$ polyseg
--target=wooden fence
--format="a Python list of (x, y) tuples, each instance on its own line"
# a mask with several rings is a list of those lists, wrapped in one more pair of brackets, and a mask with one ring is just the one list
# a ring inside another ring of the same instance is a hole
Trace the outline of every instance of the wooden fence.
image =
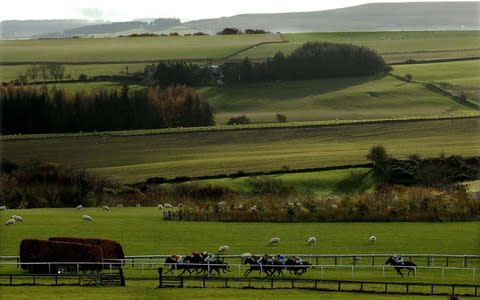
[(227, 278), (205, 277), (201, 278), (195, 277), (185, 277), (183, 278), (162, 276), (160, 269), (159, 272), (159, 287), (169, 287), (168, 284), (175, 283), (174, 287), (203, 288), (251, 288), (274, 289), (284, 289), (293, 288), (312, 289), (324, 291), (355, 292), (371, 293), (394, 294), (436, 295), (453, 295), (478, 297), (480, 290), (480, 284), (466, 284), (411, 282), (364, 281), (352, 280), (335, 280), (313, 279), (293, 279), (271, 278), (260, 279), (258, 278), (239, 278), (231, 277)]

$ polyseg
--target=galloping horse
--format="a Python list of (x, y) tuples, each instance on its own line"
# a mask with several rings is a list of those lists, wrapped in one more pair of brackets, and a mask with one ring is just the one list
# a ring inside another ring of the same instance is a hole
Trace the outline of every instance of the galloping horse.
[(385, 262), (385, 266), (389, 264), (393, 266), (398, 274), (402, 277), (403, 277), (403, 272), (402, 274), (401, 269), (406, 268), (408, 271), (407, 275), (409, 276), (411, 271), (413, 271), (414, 277), (416, 274), (416, 264), (410, 261), (406, 261), (403, 265), (396, 262), (396, 260), (392, 257), (391, 257)]
[(203, 271), (204, 275), (210, 275), (213, 271), (217, 272), (217, 275), (219, 275), (221, 270), (224, 273), (231, 272), (230, 267), (228, 264), (221, 260), (219, 259), (215, 259), (217, 260), (212, 261), (208, 264), (201, 264), (201, 267)]
[(170, 257), (167, 258), (164, 263), (166, 267), (170, 266), (171, 267), (165, 274), (172, 272), (175, 270), (184, 270), (177, 276), (182, 276), (185, 272), (189, 272), (190, 277), (195, 270), (198, 273), (202, 271), (203, 271), (202, 266), (197, 264), (201, 263), (201, 259), (199, 260), (194, 257), (190, 256), (186, 256), (188, 257), (185, 257), (182, 263), (178, 263), (174, 258)]
[(292, 271), (296, 276), (299, 276), (305, 273), (306, 273), (308, 268), (313, 268), (313, 267), (310, 263), (306, 262), (303, 262), (303, 264), (298, 264), (292, 259), (288, 259), (285, 264), (286, 266), (286, 270), (288, 270), (291, 275)]
[(249, 269), (244, 273), (244, 276), (248, 276), (252, 271), (259, 271), (260, 273), (264, 272), (267, 276), (271, 276), (274, 272), (273, 267), (271, 262), (266, 264), (261, 264), (257, 263), (254, 259), (250, 258), (246, 258), (244, 264), (246, 264), (250, 265)]

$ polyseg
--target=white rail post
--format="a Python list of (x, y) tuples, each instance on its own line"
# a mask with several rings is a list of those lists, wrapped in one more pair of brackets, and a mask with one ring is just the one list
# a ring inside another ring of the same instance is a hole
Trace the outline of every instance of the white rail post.
[(144, 264), (142, 261), (141, 265), (142, 275), (144, 275)]
[(472, 277), (473, 275), (472, 281), (475, 281), (475, 268), (472, 268)]
[(321, 276), (322, 280), (324, 277), (324, 268), (325, 267), (321, 266)]
[(51, 273), (51, 266), (49, 261), (48, 265), (48, 269), (50, 275)]
[(154, 258), (150, 257), (150, 268), (153, 268), (153, 259)]
[(77, 276), (79, 273), (79, 263), (77, 263)]
[(444, 279), (444, 267), (441, 267), (442, 273), (442, 282)]
[(352, 279), (354, 279), (354, 265), (352, 265), (351, 270), (352, 275)]
[(383, 265), (382, 268), (382, 274), (384, 278), (385, 276), (385, 265)]
[(238, 277), (241, 277), (241, 264), (238, 264)]

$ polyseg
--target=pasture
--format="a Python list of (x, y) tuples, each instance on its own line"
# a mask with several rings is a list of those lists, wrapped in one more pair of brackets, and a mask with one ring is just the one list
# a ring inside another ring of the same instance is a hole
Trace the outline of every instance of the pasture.
[[(272, 82), (236, 85), (224, 87), (203, 87), (199, 91), (215, 109), (217, 123), (224, 124), (231, 118), (244, 114), (255, 123), (277, 122), (276, 113), (284, 114), (289, 121), (342, 120), (355, 120), (364, 119), (413, 117), (465, 115), (477, 112), (442, 95), (434, 92), (419, 84), (400, 81), (390, 76), (374, 76), (372, 77), (357, 77), (349, 78)], [(462, 64), (453, 63), (450, 67), (453, 72), (461, 72)], [(436, 75), (446, 82), (449, 82), (448, 72), (445, 76)], [(473, 66), (480, 66), (478, 62)]]
[(260, 42), (279, 41), (281, 37), (277, 34), (260, 35), (198, 36), (147, 37), (135, 38), (101, 38), (61, 39), (15, 40), (0, 41), (0, 47), (2, 51), (2, 62), (29, 62), (33, 63), (44, 62), (96, 62), (100, 63), (104, 62), (141, 61), (154, 61), (162, 59), (185, 59), (189, 58), (216, 59), (226, 56), (239, 50)]
[[(452, 58), (452, 49), (457, 51), (455, 57), (460, 57), (479, 56), (480, 40), (479, 41), (480, 33), (477, 31), (390, 31), (386, 32), (329, 32), (284, 34), (285, 38), (290, 42), (286, 44), (279, 44), (263, 45), (239, 54), (234, 58), (243, 58), (247, 56), (250, 58), (256, 58), (273, 56), (276, 52), (281, 51), (286, 55), (302, 44), (309, 41), (320, 41), (340, 43), (346, 43), (369, 47), (387, 58), (387, 62), (399, 61), (403, 61), (407, 59), (426, 58), (421, 52), (435, 52), (437, 60), (439, 57), (439, 52), (443, 52), (440, 58)], [(458, 55), (465, 50), (470, 50), (462, 55)], [(392, 60), (388, 59), (391, 54)], [(418, 53), (422, 56), (417, 57)], [(402, 56), (398, 55), (402, 52)]]
[(471, 137), (477, 134), (479, 120), (475, 118), (454, 120), (397, 122), (324, 126), (305, 128), (294, 128), (258, 129), (223, 131), (207, 131), (165, 134), (136, 135), (111, 135), (107, 134), (62, 136), (48, 135), (50, 138), (13, 136), (2, 139), (3, 157), (19, 163), (33, 159), (58, 162), (77, 168), (84, 168), (93, 173), (113, 178), (122, 182), (137, 182), (156, 176), (171, 178), (179, 176), (193, 176), (229, 174), (242, 170), (246, 172), (278, 170), (285, 166), (295, 169), (334, 166), (363, 163), (367, 162), (365, 156), (373, 145), (383, 145), (395, 158), (404, 158), (415, 153), (425, 157), (443, 155), (477, 155), (480, 148), (479, 140)]
[[(456, 254), (478, 254), (480, 241), (477, 233), (480, 229), (480, 222), (424, 223), (239, 223), (162, 221), (162, 212), (155, 207), (131, 207), (117, 208), (113, 207), (108, 213), (100, 208), (88, 208), (78, 211), (73, 208), (50, 209), (10, 210), (0, 212), (0, 219), (4, 220), (13, 214), (21, 215), (25, 221), (12, 226), (0, 226), (0, 255), (18, 255), (19, 242), (26, 237), (44, 239), (53, 235), (94, 237), (114, 239), (121, 243), (127, 255), (189, 253), (193, 250), (215, 252), (220, 245), (229, 244), (230, 254), (253, 253), (313, 253), (317, 254), (348, 253), (433, 253)], [(332, 299), (398, 299), (395, 295), (381, 296), (345, 293), (332, 293), (304, 290), (186, 289), (157, 289), (157, 263), (151, 268), (147, 260), (142, 264), (137, 261), (134, 268), (128, 263), (125, 267), (127, 288), (73, 287), (0, 287), (1, 295), (29, 300), (34, 294), (36, 299), (59, 299), (68, 293), (70, 299), (81, 299), (87, 296), (91, 299), (131, 299), (132, 295), (142, 299), (190, 297), (202, 298), (227, 296), (234, 299), (269, 297), (284, 299), (294, 296), (299, 299), (317, 297)], [(472, 272), (447, 270), (443, 281), (439, 270), (418, 270), (416, 278), (401, 278), (391, 270), (382, 275), (381, 269), (359, 268), (355, 270), (355, 279), (372, 280), (454, 282), (472, 283)], [(323, 274), (324, 279), (351, 278), (351, 268), (325, 268)], [(322, 275), (319, 270), (309, 270), (302, 278), (318, 278)], [(271, 236), (281, 237), (279, 246), (266, 246)], [(318, 236), (318, 243), (307, 247), (306, 240), (312, 235)], [(437, 297), (413, 296), (402, 296), (402, 299), (442, 299)], [(1, 273), (20, 272), (13, 267), (0, 267)], [(83, 213), (93, 217), (94, 222), (85, 222), (80, 217)], [(377, 242), (371, 245), (367, 238), (374, 233), (377, 237)], [(237, 276), (237, 267), (233, 266), (228, 276)], [(238, 259), (230, 262), (238, 264)], [(259, 274), (251, 274), (255, 278)]]

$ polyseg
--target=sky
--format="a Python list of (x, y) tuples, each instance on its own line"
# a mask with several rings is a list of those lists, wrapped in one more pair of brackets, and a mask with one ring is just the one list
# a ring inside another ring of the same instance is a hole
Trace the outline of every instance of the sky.
[[(317, 11), (372, 3), (372, 1), (356, 0), (298, 0), (294, 1), (248, 0), (237, 1), (219, 0), (184, 0), (164, 1), (160, 0), (154, 1), (140, 0), (130, 1), (108, 0), (110, 1), (90, 0), (77, 1), (59, 0), (23, 1), (3, 1), (0, 11), (0, 20), (56, 19), (84, 19), (93, 20), (126, 21), (141, 18), (164, 18), (171, 17), (180, 18), (183, 22), (193, 20), (208, 18), (215, 18), (247, 13), (265, 13), (286, 12)], [(376, 2), (413, 2), (402, 0), (382, 0)], [(456, 0), (433, 0), (445, 2)], [(428, 0), (421, 2), (433, 2)]]

